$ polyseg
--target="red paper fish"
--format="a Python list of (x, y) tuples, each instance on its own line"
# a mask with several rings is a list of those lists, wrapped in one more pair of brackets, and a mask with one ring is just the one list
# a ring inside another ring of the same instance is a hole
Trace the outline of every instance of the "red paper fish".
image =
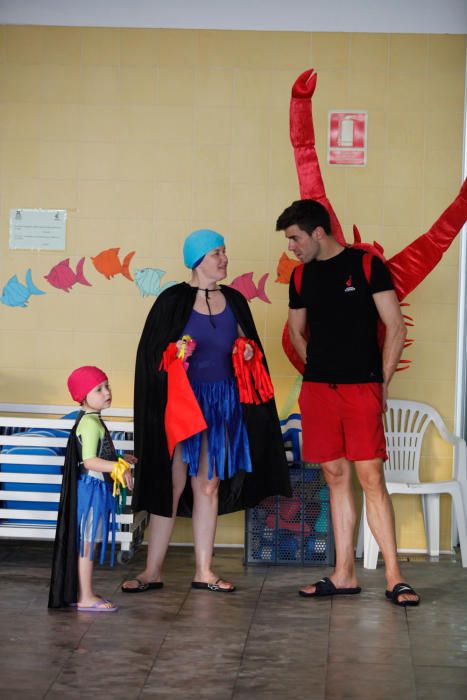
[(85, 256), (78, 261), (75, 273), (70, 266), (70, 258), (63, 260), (53, 267), (51, 269), (44, 277), (51, 285), (68, 293), (74, 285), (76, 283), (77, 283), (87, 286), (92, 286), (84, 276), (83, 270), (85, 258)]
[(277, 267), (277, 277), (276, 282), (284, 284), (289, 284), (292, 272), (300, 263), (298, 260), (294, 260), (288, 257), (288, 256), (284, 251), (279, 259)]
[(265, 286), (269, 273), (266, 273), (260, 277), (257, 287), (253, 281), (253, 272), (248, 272), (236, 277), (230, 284), (229, 286), (241, 292), (249, 302), (256, 297), (267, 303), (271, 303), (265, 292)]
[(133, 278), (129, 270), (129, 264), (136, 251), (132, 251), (126, 255), (122, 263), (120, 262), (119, 255), (120, 248), (111, 248), (100, 252), (96, 257), (90, 257), (97, 271), (104, 275), (108, 279), (110, 279), (118, 274), (121, 274), (129, 280), (133, 282)]

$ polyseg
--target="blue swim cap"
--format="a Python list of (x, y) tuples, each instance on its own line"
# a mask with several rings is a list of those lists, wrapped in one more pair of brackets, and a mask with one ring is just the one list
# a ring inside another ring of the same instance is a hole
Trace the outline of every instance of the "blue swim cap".
[(215, 231), (208, 229), (202, 229), (191, 232), (184, 241), (183, 249), (184, 263), (186, 267), (193, 269), (196, 265), (204, 256), (207, 253), (213, 249), (224, 245), (224, 240), (223, 236)]

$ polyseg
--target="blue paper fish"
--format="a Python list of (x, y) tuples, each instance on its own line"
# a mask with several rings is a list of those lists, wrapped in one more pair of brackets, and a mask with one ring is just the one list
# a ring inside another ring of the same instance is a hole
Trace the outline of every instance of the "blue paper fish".
[(155, 268), (144, 268), (142, 269), (138, 269), (134, 271), (134, 279), (142, 297), (149, 295), (157, 296), (160, 293), (169, 287), (178, 283), (175, 281), (166, 282), (161, 288), (161, 279), (165, 273), (163, 270)]
[(26, 307), (28, 300), (31, 295), (42, 295), (46, 293), (38, 289), (33, 283), (31, 273), (31, 269), (28, 269), (25, 277), (26, 285), (19, 282), (16, 275), (11, 277), (3, 289), (2, 295), (0, 298), (1, 303), (13, 307)]

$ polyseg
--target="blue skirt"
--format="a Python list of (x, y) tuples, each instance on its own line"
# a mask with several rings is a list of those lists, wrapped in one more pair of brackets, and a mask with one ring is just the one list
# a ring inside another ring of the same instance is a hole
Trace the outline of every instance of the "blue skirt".
[[(210, 383), (192, 383), (193, 391), (198, 402), (207, 424), (208, 476), (209, 480), (215, 476), (221, 479), (228, 479), (232, 477), (240, 470), (252, 473), (252, 466), (247, 433), (235, 378)], [(198, 476), (202, 436), (202, 431), (182, 442), (182, 460), (188, 464), (188, 476)]]
[(93, 560), (94, 544), (101, 541), (100, 564), (104, 564), (107, 543), (110, 529), (112, 534), (110, 564), (114, 565), (115, 559), (116, 507), (116, 500), (112, 494), (112, 485), (103, 480), (98, 479), (87, 474), (79, 476), (77, 487), (77, 532), (80, 556), (83, 557), (85, 542), (90, 542), (90, 559)]

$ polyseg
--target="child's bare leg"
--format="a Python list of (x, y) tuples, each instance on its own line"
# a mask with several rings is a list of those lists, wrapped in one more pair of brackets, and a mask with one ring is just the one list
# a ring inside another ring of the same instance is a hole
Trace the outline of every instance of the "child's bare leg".
[(140, 587), (140, 583), (161, 582), (161, 572), (174, 527), (179, 500), (185, 486), (187, 469), (186, 465), (182, 460), (181, 446), (177, 445), (174, 454), (172, 465), (173, 499), (172, 518), (151, 514), (148, 529), (148, 549), (145, 569), (135, 578), (124, 582), (123, 589), (131, 589)]
[(78, 556), (78, 579), (79, 583), (78, 598), (78, 608), (89, 607), (97, 604), (101, 607), (113, 607), (113, 604), (109, 601), (104, 600), (93, 592), (92, 580), (93, 572), (93, 562), (90, 558), (90, 543), (85, 541), (84, 550), (84, 556)]
[(88, 606), (95, 603), (98, 600), (96, 595), (93, 592), (92, 584), (93, 566), (93, 562), (90, 558), (90, 543), (85, 541), (84, 550), (84, 555), (78, 557), (78, 576), (79, 582), (78, 603), (79, 605)]

